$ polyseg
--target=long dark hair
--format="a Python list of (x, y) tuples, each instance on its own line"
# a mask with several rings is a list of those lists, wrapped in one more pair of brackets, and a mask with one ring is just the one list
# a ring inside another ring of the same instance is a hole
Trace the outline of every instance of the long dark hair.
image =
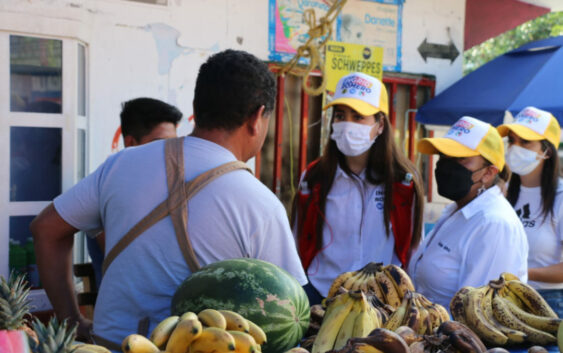
[[(542, 215), (544, 220), (549, 215), (553, 216), (554, 208), (554, 203), (560, 175), (559, 158), (557, 150), (553, 144), (546, 140), (541, 140), (542, 151), (548, 151), (549, 158), (545, 159), (544, 162), (541, 175), (541, 188), (542, 210)], [(510, 179), (509, 185), (507, 193), (507, 199), (514, 207), (517, 201), (518, 201), (521, 183), (521, 177), (517, 174), (513, 173)]]
[[(369, 155), (366, 170), (366, 178), (371, 184), (384, 184), (384, 218), (386, 233), (389, 237), (390, 216), (392, 207), (393, 183), (405, 180), (406, 173), (410, 173), (413, 179), (415, 192), (415, 199), (413, 233), (411, 249), (420, 243), (423, 218), (424, 193), (421, 178), (413, 163), (400, 151), (394, 140), (391, 124), (383, 111), (375, 115), (375, 122), (383, 121), (384, 126), (383, 130), (369, 150)], [(325, 213), (327, 195), (332, 187), (338, 164), (348, 175), (353, 173), (348, 166), (344, 155), (338, 149), (335, 141), (330, 138), (324, 148), (324, 152), (317, 163), (311, 167), (304, 179), (310, 188), (316, 185), (320, 185), (320, 194), (319, 207), (321, 212)], [(321, 218), (317, 223), (317, 234), (318, 246), (322, 245), (322, 236), (323, 222)], [(295, 221), (298, 194), (293, 201), (292, 225)]]

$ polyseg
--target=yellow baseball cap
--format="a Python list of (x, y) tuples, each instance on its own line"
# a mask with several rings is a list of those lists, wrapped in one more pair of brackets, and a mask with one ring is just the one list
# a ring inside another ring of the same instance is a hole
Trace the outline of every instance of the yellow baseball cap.
[(362, 115), (367, 116), (375, 114), (381, 111), (388, 115), (388, 94), (385, 85), (378, 79), (360, 72), (355, 72), (342, 77), (338, 82), (333, 99), (330, 103), (323, 107), (323, 110), (335, 105), (345, 105), (353, 109)]
[(561, 130), (557, 119), (549, 112), (533, 107), (527, 107), (517, 114), (513, 123), (500, 125), (497, 128), (501, 136), (507, 136), (510, 130), (521, 138), (530, 141), (537, 141), (546, 139), (555, 146), (556, 150), (558, 148), (560, 141)]
[(472, 117), (464, 116), (457, 121), (449, 130), (445, 136), (441, 138), (424, 138), (418, 142), (417, 148), (420, 153), (427, 154), (434, 154), (441, 153), (448, 156), (455, 157), (468, 157), (480, 155), (494, 165), (501, 171), (504, 167), (505, 163), (504, 152), (504, 145), (502, 139), (497, 130), (491, 125)]

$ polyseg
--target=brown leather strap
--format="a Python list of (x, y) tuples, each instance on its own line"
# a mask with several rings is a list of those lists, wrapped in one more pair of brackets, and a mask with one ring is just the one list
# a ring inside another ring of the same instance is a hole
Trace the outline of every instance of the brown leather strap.
[[(135, 239), (146, 230), (159, 221), (181, 206), (187, 204), (187, 201), (209, 183), (218, 177), (229, 172), (240, 169), (245, 169), (252, 173), (251, 169), (244, 163), (240, 161), (233, 161), (219, 166), (200, 175), (192, 181), (183, 183), (181, 187), (178, 188), (178, 175), (172, 176), (172, 182), (168, 182), (169, 191), (172, 184), (177, 187), (172, 189), (172, 193), (169, 192), (169, 198), (162, 202), (128, 231), (108, 253), (103, 263), (103, 271), (104, 273), (117, 256)], [(178, 226), (174, 226), (179, 244), (187, 264), (191, 267), (189, 259), (191, 255), (189, 252), (185, 252), (186, 247), (191, 248), (191, 244), (187, 232), (187, 208), (185, 213), (186, 221), (183, 232), (183, 236), (179, 236), (177, 230), (183, 231)], [(173, 144), (179, 144), (174, 138), (171, 142), (167, 140), (165, 146), (169, 146)], [(183, 158), (176, 161), (176, 167), (180, 169), (180, 162), (183, 169)], [(177, 159), (178, 155), (177, 149), (172, 152), (166, 154), (169, 156), (175, 154)], [(194, 253), (193, 258), (196, 264), (198, 264)], [(176, 197), (176, 194), (181, 194), (181, 197)], [(167, 178), (169, 173), (167, 164)], [(176, 217), (172, 217), (173, 222)]]
[(200, 267), (187, 233), (187, 219), (188, 215), (187, 208), (187, 201), (189, 198), (184, 187), (185, 180), (184, 171), (183, 144), (184, 138), (168, 139), (165, 145), (166, 172), (168, 187), (168, 208), (176, 235), (176, 238), (186, 263), (192, 272), (197, 271)]

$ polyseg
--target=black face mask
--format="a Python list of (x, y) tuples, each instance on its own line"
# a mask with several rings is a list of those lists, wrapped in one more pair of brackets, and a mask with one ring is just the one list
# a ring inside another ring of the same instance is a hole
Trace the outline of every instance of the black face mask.
[(465, 167), (452, 158), (440, 158), (437, 163), (435, 171), (435, 175), (438, 189), (438, 194), (453, 201), (459, 201), (468, 194), (473, 184), (472, 176), (474, 172)]

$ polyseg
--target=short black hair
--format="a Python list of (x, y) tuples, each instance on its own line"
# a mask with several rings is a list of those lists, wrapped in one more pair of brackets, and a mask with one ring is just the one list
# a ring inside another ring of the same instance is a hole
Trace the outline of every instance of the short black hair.
[(127, 101), (122, 103), (122, 110), (120, 115), (121, 123), (121, 128), (123, 136), (132, 135), (137, 141), (150, 133), (156, 126), (164, 122), (169, 122), (177, 125), (182, 117), (182, 113), (174, 106), (159, 100), (151, 98), (142, 97)]
[(276, 82), (274, 76), (269, 70), (267, 65), (252, 54), (242, 51), (228, 49), (213, 55), (200, 67), (196, 82), (193, 107), (196, 127), (204, 129), (222, 129), (230, 131), (239, 127), (263, 105), (266, 113), (270, 113), (274, 107), (276, 92)]

